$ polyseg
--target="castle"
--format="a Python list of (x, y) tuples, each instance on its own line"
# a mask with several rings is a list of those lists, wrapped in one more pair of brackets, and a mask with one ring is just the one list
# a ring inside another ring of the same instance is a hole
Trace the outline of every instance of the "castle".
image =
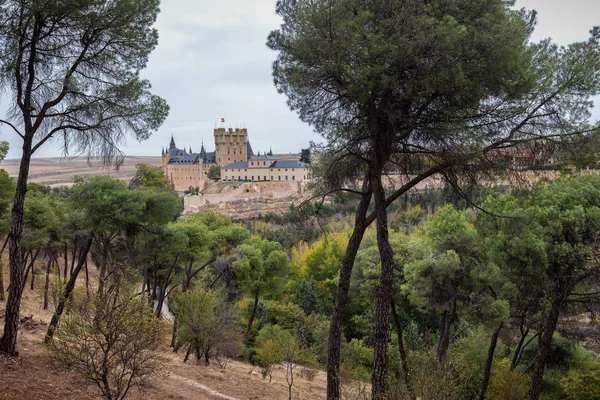
[(259, 154), (255, 155), (249, 142), (247, 129), (215, 128), (213, 133), (215, 146), (215, 152), (206, 152), (203, 142), (199, 153), (193, 153), (190, 146), (189, 151), (177, 148), (172, 135), (168, 149), (162, 149), (162, 167), (164, 175), (168, 178), (176, 191), (182, 191), (197, 187), (202, 188), (206, 186), (210, 180), (209, 175), (213, 178), (210, 168), (219, 167), (220, 171), (220, 179), (225, 181), (303, 181), (307, 179), (308, 173), (305, 163), (298, 161), (298, 155), (287, 155)]

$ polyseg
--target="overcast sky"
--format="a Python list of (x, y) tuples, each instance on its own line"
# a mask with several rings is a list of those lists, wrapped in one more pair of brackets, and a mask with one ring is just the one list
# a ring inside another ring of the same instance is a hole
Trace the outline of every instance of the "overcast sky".
[[(170, 107), (170, 114), (161, 128), (147, 141), (139, 143), (131, 139), (124, 151), (129, 155), (160, 155), (161, 148), (168, 145), (170, 134), (174, 135), (178, 147), (192, 148), (196, 152), (203, 140), (209, 151), (213, 150), (212, 132), (216, 121), (226, 118), (225, 127), (247, 127), (254, 151), (268, 151), (271, 145), (274, 152), (298, 152), (302, 148), (306, 148), (311, 140), (319, 141), (319, 137), (287, 107), (285, 97), (277, 93), (272, 83), (271, 64), (276, 55), (264, 46), (268, 33), (279, 26), (280, 20), (275, 14), (275, 0), (162, 0), (161, 11), (156, 26), (159, 32), (159, 45), (151, 55), (147, 69), (143, 73), (143, 77), (151, 81), (155, 93), (166, 99)], [(590, 28), (600, 24), (600, 0), (517, 0), (517, 6), (538, 10), (538, 24), (533, 40), (551, 37), (561, 45), (586, 39)], [(5, 127), (0, 138), (11, 143), (8, 158), (20, 158), (20, 142)], [(61, 156), (61, 150), (48, 143), (37, 153), (36, 157)], [(596, 110), (593, 115), (600, 119), (600, 111)]]

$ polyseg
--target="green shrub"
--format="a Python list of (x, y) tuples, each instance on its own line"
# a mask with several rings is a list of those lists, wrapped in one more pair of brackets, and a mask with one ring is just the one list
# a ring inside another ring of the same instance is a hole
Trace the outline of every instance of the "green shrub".
[(505, 359), (500, 362), (495, 363), (492, 370), (492, 374), (486, 398), (490, 400), (522, 400), (526, 399), (529, 388), (530, 376), (519, 370), (510, 370), (510, 363), (508, 359)]
[(369, 379), (373, 361), (373, 348), (366, 346), (362, 340), (353, 339), (349, 342), (342, 345), (342, 363), (346, 369), (354, 373), (358, 377), (365, 379)]
[(589, 400), (600, 399), (600, 360), (596, 359), (594, 363), (587, 368), (583, 369), (574, 369), (569, 371), (560, 381), (566, 398), (570, 400)]

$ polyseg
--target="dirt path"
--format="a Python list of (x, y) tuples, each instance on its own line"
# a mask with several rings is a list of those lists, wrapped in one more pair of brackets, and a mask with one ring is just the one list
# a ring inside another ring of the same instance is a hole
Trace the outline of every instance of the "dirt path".
[(235, 398), (221, 393), (206, 386), (187, 378), (177, 375), (171, 375), (169, 379), (181, 382), (190, 387), (195, 388), (206, 394), (210, 395), (212, 398), (222, 400), (239, 400)]

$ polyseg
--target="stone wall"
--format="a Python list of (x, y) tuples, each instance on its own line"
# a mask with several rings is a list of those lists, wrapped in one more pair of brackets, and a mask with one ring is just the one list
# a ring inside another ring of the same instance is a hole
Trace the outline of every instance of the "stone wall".
[(192, 196), (188, 195), (184, 197), (184, 213), (189, 213), (207, 211), (221, 212), (239, 219), (250, 218), (270, 212), (278, 213), (287, 211), (292, 202), (300, 203), (304, 198), (302, 182), (287, 182), (217, 183), (210, 185), (198, 196)]

